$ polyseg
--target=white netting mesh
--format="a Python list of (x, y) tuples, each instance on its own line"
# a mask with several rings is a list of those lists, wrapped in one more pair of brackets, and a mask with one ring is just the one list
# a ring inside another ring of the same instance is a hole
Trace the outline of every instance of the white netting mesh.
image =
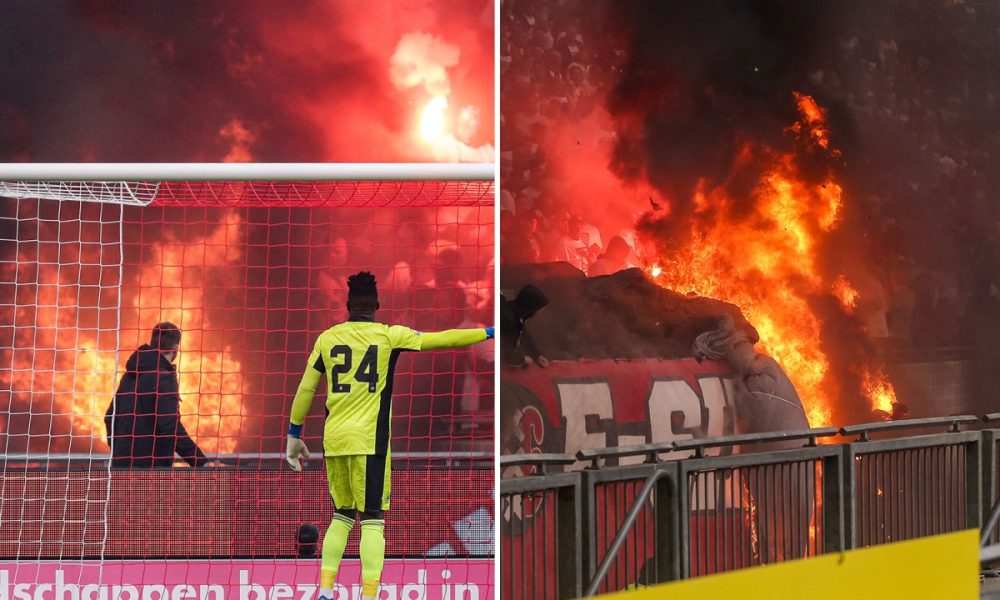
[(142, 206), (150, 204), (157, 194), (160, 183), (117, 181), (37, 181), (0, 181), (0, 196), (12, 198), (26, 198), (98, 202)]

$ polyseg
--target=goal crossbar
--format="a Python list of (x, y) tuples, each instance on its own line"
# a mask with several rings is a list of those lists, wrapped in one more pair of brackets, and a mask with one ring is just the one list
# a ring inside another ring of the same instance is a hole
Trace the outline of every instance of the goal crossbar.
[(494, 165), (489, 163), (0, 163), (0, 182), (77, 181), (222, 181), (229, 180), (252, 181), (306, 181), (310, 180), (349, 181), (493, 181), (495, 172)]

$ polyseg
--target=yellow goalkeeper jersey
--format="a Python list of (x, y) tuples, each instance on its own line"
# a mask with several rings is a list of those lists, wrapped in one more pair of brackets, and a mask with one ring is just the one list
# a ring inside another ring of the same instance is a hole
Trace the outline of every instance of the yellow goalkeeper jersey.
[(488, 339), (484, 329), (461, 329), (422, 333), (406, 327), (366, 321), (348, 321), (332, 327), (321, 334), (315, 343), (292, 406), (291, 424), (301, 426), (310, 408), (321, 375), (325, 374), (328, 382), (327, 411), (324, 433), (324, 456), (361, 455), (385, 455), (389, 449), (393, 373), (400, 351), (415, 351), (468, 346)]

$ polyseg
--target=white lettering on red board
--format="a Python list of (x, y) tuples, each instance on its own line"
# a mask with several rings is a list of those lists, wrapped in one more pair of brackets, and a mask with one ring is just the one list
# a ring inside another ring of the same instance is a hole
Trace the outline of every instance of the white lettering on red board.
[[(726, 414), (733, 405), (734, 384), (732, 379), (718, 376), (698, 377), (701, 392), (700, 396), (687, 381), (679, 379), (654, 380), (645, 399), (649, 416), (648, 423), (633, 424), (647, 431), (625, 431), (615, 414), (615, 404), (609, 382), (605, 380), (582, 382), (555, 382), (558, 392), (561, 417), (565, 422), (565, 453), (574, 454), (580, 450), (685, 440), (697, 437), (713, 437), (733, 433), (731, 420), (727, 421)], [(618, 464), (642, 463), (643, 456), (623, 457)], [(585, 461), (579, 461), (567, 468), (578, 469), (586, 466)], [(720, 448), (706, 450), (707, 455), (718, 455)], [(690, 450), (673, 456), (679, 458), (692, 455)]]

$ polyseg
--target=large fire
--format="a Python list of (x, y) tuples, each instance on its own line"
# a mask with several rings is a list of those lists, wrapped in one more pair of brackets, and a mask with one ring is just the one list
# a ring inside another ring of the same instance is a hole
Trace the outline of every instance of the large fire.
[(182, 423), (203, 450), (210, 453), (236, 450), (243, 412), (242, 364), (232, 350), (234, 340), (224, 338), (224, 325), (212, 317), (219, 313), (206, 309), (206, 294), (219, 294), (236, 281), (227, 281), (242, 257), (243, 223), (237, 215), (231, 214), (204, 239), (179, 240), (169, 236), (156, 245), (151, 262), (141, 268), (134, 286), (126, 283), (125, 290), (137, 293), (123, 303), (123, 309), (130, 307), (135, 311), (139, 328), (130, 330), (123, 340), (124, 360), (129, 349), (144, 343), (153, 324), (169, 320), (181, 328), (183, 335), (177, 366), (180, 386)]
[[(649, 270), (659, 284), (672, 289), (713, 297), (738, 305), (760, 332), (762, 349), (776, 359), (789, 374), (799, 393), (811, 426), (832, 425), (833, 398), (825, 382), (831, 363), (821, 344), (821, 321), (810, 305), (810, 298), (832, 293), (821, 272), (818, 253), (820, 242), (838, 226), (844, 191), (831, 174), (818, 183), (811, 183), (800, 173), (793, 153), (780, 153), (767, 146), (745, 140), (733, 171), (750, 164), (767, 165), (750, 193), (754, 196), (753, 213), (737, 222), (729, 216), (747, 204), (729, 196), (722, 184), (710, 188), (703, 180), (694, 200), (695, 213), (708, 213), (715, 218), (691, 218), (688, 246), (670, 248), (670, 256), (657, 261), (657, 265), (671, 263), (668, 268), (653, 267)], [(808, 152), (838, 153), (831, 147), (822, 109), (808, 95), (795, 95), (801, 119), (791, 130)], [(882, 409), (893, 388), (883, 373), (872, 374), (864, 387), (874, 409)], [(837, 293), (842, 302), (853, 302), (851, 285), (844, 278)]]
[[(228, 343), (221, 338), (223, 325), (215, 321), (205, 302), (206, 295), (224, 288), (229, 267), (241, 258), (242, 222), (234, 216), (203, 238), (180, 241), (169, 236), (149, 249), (149, 259), (133, 273), (125, 272), (119, 289), (117, 257), (108, 254), (119, 240), (101, 239), (103, 223), (83, 221), (76, 235), (68, 233), (72, 225), (39, 221), (39, 243), (19, 243), (16, 262), (4, 265), (3, 281), (18, 283), (17, 311), (3, 321), (12, 325), (13, 349), (9, 352), (11, 401), (27, 403), (24, 407), (8, 409), (10, 414), (26, 413), (27, 419), (55, 419), (48, 436), (33, 436), (27, 449), (54, 452), (106, 451), (104, 415), (132, 349), (147, 341), (153, 324), (167, 319), (179, 325), (184, 333), (178, 366), (181, 397), (182, 422), (206, 453), (235, 451), (242, 417), (242, 367)], [(121, 317), (116, 305), (120, 299)]]

